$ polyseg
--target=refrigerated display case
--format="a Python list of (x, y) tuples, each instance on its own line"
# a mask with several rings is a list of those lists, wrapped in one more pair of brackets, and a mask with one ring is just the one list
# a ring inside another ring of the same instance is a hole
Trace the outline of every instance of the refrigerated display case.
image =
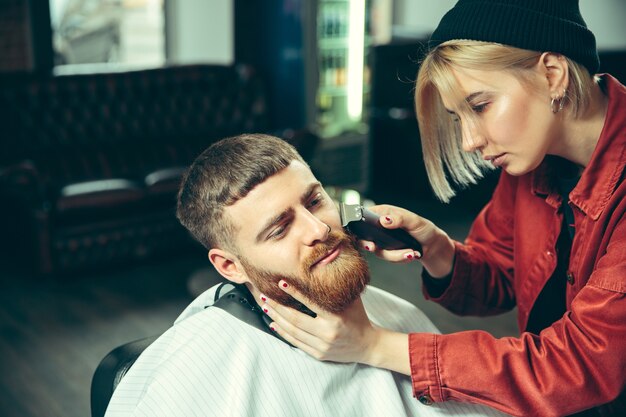
[(320, 148), (314, 162), (316, 173), (323, 182), (350, 187), (363, 191), (368, 188), (369, 156), (366, 110), (369, 98), (369, 78), (368, 55), (371, 37), (372, 0), (274, 0), (270, 2), (260, 2), (253, 0), (235, 0), (235, 61), (251, 63), (266, 74), (270, 91), (271, 108), (283, 110), (272, 116), (272, 124), (278, 127), (292, 125), (306, 126), (321, 137)]
[(317, 10), (317, 61), (318, 83), (315, 91), (314, 126), (319, 136), (323, 139), (319, 157), (315, 166), (323, 180), (365, 192), (369, 189), (370, 157), (370, 149), (365, 113), (369, 97), (369, 78), (368, 55), (370, 43), (370, 0), (319, 0)]
[(322, 137), (334, 137), (346, 131), (361, 130), (363, 121), (363, 110), (369, 91), (369, 69), (367, 63), (367, 54), (370, 42), (369, 33), (369, 0), (320, 0), (317, 15), (317, 48), (319, 81), (316, 96), (316, 122), (319, 133)]

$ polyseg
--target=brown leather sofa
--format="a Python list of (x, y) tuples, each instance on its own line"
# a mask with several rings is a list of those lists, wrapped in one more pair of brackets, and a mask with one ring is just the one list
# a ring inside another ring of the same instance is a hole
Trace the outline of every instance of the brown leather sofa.
[[(269, 112), (263, 80), (252, 68), (244, 66), (193, 65), (114, 73), (47, 77), (25, 74), (4, 75), (0, 76), (0, 216), (0, 252), (14, 264), (41, 273), (69, 272), (172, 253), (189, 248), (193, 243), (174, 217), (175, 197), (181, 174), (197, 154), (217, 139), (244, 132), (277, 132), (269, 123)], [(312, 152), (316, 139), (311, 133), (287, 131), (286, 136), (305, 152)]]

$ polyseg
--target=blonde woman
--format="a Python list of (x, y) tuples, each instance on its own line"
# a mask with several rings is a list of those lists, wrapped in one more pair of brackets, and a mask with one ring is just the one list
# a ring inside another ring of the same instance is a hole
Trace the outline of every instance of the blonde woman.
[(359, 304), (340, 315), (328, 314), (300, 295), (295, 285), (282, 282), (280, 287), (318, 313), (315, 319), (269, 301), (268, 306), (276, 331), (294, 345), (321, 360), (364, 363), (411, 375), (415, 397), (425, 405), (449, 400), (480, 403), (517, 416), (626, 415), (626, 182), (626, 88), (610, 75), (594, 75), (599, 67), (594, 35), (587, 29), (576, 0), (460, 0), (444, 17), (430, 40), (430, 51), (421, 65), (416, 85), (415, 101), (429, 180), (436, 195), (445, 202), (454, 195), (454, 186), (475, 183), (486, 169), (501, 169), (501, 177), (490, 201), (476, 219), (465, 243), (455, 241), (425, 218), (393, 206), (375, 207), (385, 228), (404, 228), (423, 244), (423, 252), (378, 250), (372, 242), (361, 243), (392, 263), (418, 259), (424, 266), (423, 287), (425, 296), (458, 314), (493, 315), (517, 307), (520, 336), (497, 339), (482, 330), (443, 335), (394, 333), (371, 324)]

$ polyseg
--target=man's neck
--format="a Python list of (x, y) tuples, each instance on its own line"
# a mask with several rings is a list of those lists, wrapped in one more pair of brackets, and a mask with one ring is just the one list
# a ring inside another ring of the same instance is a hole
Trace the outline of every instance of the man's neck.
[(254, 299), (259, 306), (261, 306), (266, 303), (261, 298), (261, 294), (260, 292), (255, 286), (248, 282), (247, 281), (244, 285), (246, 286), (254, 298)]
[[(262, 306), (266, 303), (261, 298), (261, 292), (252, 284), (247, 281), (244, 285), (248, 288), (258, 306)], [(316, 317), (316, 314), (303, 304), (302, 303), (300, 308), (295, 308), (299, 311), (308, 315), (312, 317)]]

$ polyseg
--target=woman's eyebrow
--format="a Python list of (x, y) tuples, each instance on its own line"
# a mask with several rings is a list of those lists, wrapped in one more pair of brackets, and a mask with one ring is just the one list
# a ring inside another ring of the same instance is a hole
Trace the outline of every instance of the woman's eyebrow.
[(483, 91), (477, 91), (479, 92), (475, 92), (469, 95), (465, 98), (465, 102), (469, 104), (470, 103), (477, 97), (482, 95), (486, 93)]
[[(479, 92), (475, 92), (469, 95), (465, 98), (465, 102), (469, 104), (477, 97), (485, 93), (484, 91), (477, 91)], [(444, 107), (447, 112), (452, 115), (456, 115), (456, 111), (455, 113), (454, 111)]]

